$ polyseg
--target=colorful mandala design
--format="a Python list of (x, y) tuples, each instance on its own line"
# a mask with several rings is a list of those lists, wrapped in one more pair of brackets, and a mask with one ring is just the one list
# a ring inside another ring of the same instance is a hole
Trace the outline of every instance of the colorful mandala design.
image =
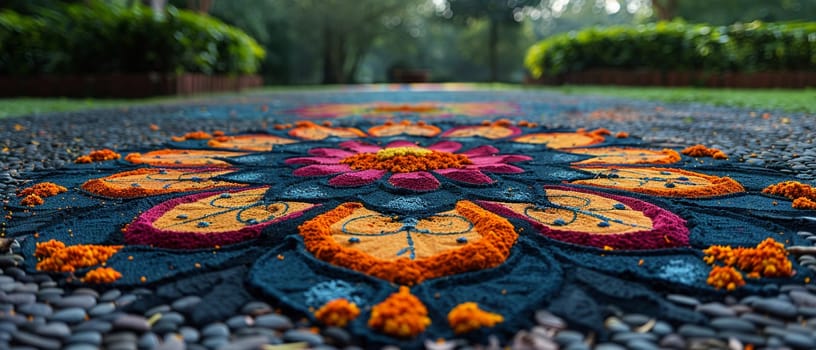
[(438, 102), (401, 103), (385, 102), (377, 102), (373, 103), (333, 104), (327, 104), (308, 106), (290, 111), (303, 118), (321, 119), (326, 118), (340, 118), (358, 116), (369, 118), (383, 118), (388, 119), (400, 117), (442, 118), (459, 117), (480, 117), (513, 116), (519, 114), (519, 107), (515, 104), (500, 102), (472, 102), (460, 103)]
[[(42, 205), (32, 206), (22, 198), (10, 208), (7, 236), (38, 234), (22, 242), (27, 255), (48, 258), (48, 265), (27, 260), (28, 269), (52, 267), (55, 272), (124, 287), (157, 286), (200, 280), (202, 272), (232, 269), (240, 276), (239, 284), (219, 287), (242, 291), (245, 283), (264, 296), (317, 321), (346, 327), (368, 341), (416, 346), (422, 341), (474, 331), (480, 324), (506, 336), (530, 323), (532, 311), (543, 306), (576, 324), (595, 329), (603, 329), (596, 300), (637, 304), (640, 312), (687, 322), (699, 317), (666, 301), (664, 294), (679, 290), (704, 297), (718, 294), (718, 284), (707, 285), (714, 258), (703, 259), (703, 251), (717, 245), (754, 246), (771, 236), (786, 246), (805, 243), (796, 234), (799, 211), (781, 203), (789, 200), (761, 192), (764, 187), (791, 179), (771, 171), (757, 172), (733, 161), (681, 156), (676, 150), (654, 148), (636, 138), (613, 138), (608, 133), (549, 129), (524, 123), (462, 124), (419, 122), (357, 123), (354, 127), (301, 123), (276, 127), (267, 132), (171, 142), (163, 149), (128, 154), (123, 160), (77, 165), (64, 175), (33, 174), (32, 181), (56, 183), (42, 186)], [(493, 115), (514, 111), (505, 104), (427, 104), (377, 104), (323, 105), (299, 109), (298, 114), (319, 119), (349, 114), (381, 116)], [(810, 277), (808, 270), (793, 264), (794, 276), (767, 278), (755, 274), (739, 290), (755, 293), (769, 284)], [(51, 257), (69, 248), (104, 255), (87, 263), (60, 267)], [(103, 279), (89, 270), (101, 264), (122, 275)], [(216, 290), (205, 297), (217, 306), (224, 294)], [(415, 315), (394, 314), (399, 305), (410, 305)]]

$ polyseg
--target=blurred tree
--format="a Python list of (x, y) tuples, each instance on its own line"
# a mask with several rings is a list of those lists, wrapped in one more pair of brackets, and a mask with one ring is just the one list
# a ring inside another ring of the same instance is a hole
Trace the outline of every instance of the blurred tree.
[(659, 20), (671, 20), (676, 17), (678, 5), (678, 0), (651, 0), (652, 7), (657, 16)]
[[(490, 81), (497, 81), (499, 76), (498, 47), (500, 37), (499, 32), (500, 25), (516, 25), (524, 19), (522, 11), (525, 7), (531, 7), (538, 6), (542, 0), (447, 0), (447, 5), (450, 12), (450, 18), (463, 20), (474, 19), (487, 19), (488, 23), (488, 52), (490, 72)], [(442, 11), (443, 15), (448, 12)]]
[(767, 22), (800, 20), (807, 21), (812, 21), (816, 19), (816, 0), (779, 0), (775, 1), (763, 0), (719, 0), (715, 1), (703, 0), (684, 0), (679, 2), (676, 15), (690, 22), (700, 22), (718, 25), (728, 25), (738, 22), (748, 22), (756, 20)]

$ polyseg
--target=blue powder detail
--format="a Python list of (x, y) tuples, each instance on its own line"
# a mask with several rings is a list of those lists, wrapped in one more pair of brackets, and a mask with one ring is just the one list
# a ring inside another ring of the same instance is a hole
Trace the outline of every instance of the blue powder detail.
[(179, 160), (177, 160), (173, 163), (177, 164), (181, 164), (183, 163)]
[(142, 186), (138, 183), (131, 183), (131, 187), (137, 188)]
[(667, 183), (663, 185), (667, 188), (673, 188), (676, 186), (672, 183)]
[(159, 174), (167, 174), (167, 171), (163, 169), (161, 169), (160, 171), (159, 169)]
[(359, 243), (360, 241), (361, 240), (357, 237), (352, 237), (348, 239), (348, 242), (351, 243)]
[(210, 227), (210, 223), (203, 221), (199, 222), (198, 222), (197, 226), (200, 228)]
[(180, 214), (175, 218), (180, 219), (187, 219), (188, 217), (188, 215), (184, 214)]
[(613, 205), (613, 208), (618, 210), (622, 210), (626, 209), (625, 205), (624, 205), (620, 203), (617, 203)]
[(258, 224), (258, 221), (257, 220), (253, 218), (253, 219), (246, 220), (249, 225), (253, 225)]
[(332, 300), (343, 298), (361, 307), (365, 305), (359, 295), (360, 292), (352, 285), (344, 281), (336, 280), (332, 280), (316, 284), (304, 293), (305, 301), (307, 305), (316, 308), (320, 307)]
[(608, 227), (611, 225), (606, 221), (602, 221), (597, 224), (598, 227)]
[(168, 189), (173, 185), (171, 184), (167, 184), (163, 186), (163, 189)]
[(194, 182), (201, 182), (203, 179), (200, 177), (194, 176), (196, 177), (191, 177), (190, 180)]
[(704, 281), (704, 276), (700, 268), (681, 260), (671, 260), (669, 263), (662, 265), (657, 273), (660, 278), (667, 280), (676, 281), (688, 285), (693, 285)]
[(288, 190), (283, 194), (287, 197), (297, 199), (305, 199), (324, 198), (328, 196), (319, 186), (311, 185), (313, 186), (301, 187), (295, 187)]
[(220, 196), (220, 198), (231, 198), (231, 194), (229, 193), (222, 193)]
[(421, 210), (429, 206), (425, 201), (420, 198), (414, 197), (402, 197), (389, 201), (386, 205), (393, 209), (409, 211), (416, 211)]
[(665, 171), (661, 171), (660, 174), (663, 175), (672, 175), (672, 173), (670, 172)]
[(687, 177), (678, 177), (677, 180), (682, 181), (687, 181), (690, 179)]
[(462, 244), (467, 243), (468, 241), (466, 237), (460, 237), (458, 238), (457, 238), (456, 242)]
[(607, 178), (613, 179), (616, 178), (620, 178), (620, 175), (612, 173), (611, 173), (607, 175)]
[(554, 220), (553, 224), (557, 226), (561, 226), (566, 225), (566, 223), (563, 219), (559, 218), (555, 220)]

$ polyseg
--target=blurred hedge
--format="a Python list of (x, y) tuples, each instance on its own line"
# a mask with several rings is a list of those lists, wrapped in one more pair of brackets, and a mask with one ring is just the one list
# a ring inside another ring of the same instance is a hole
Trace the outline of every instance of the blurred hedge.
[(142, 6), (117, 6), (98, 1), (72, 5), (56, 9), (41, 8), (29, 18), (9, 11), (0, 12), (0, 75), (113, 73), (182, 72), (213, 74), (253, 73), (257, 71), (265, 53), (256, 41), (243, 32), (213, 18), (170, 7), (165, 14), (157, 15), (150, 8)]
[(553, 36), (536, 44), (530, 48), (525, 59), (525, 65), (534, 78), (538, 78), (544, 75), (554, 76), (564, 73), (599, 68), (632, 69), (650, 69), (664, 71), (680, 71), (741, 72), (816, 69), (816, 22), (769, 23), (753, 22), (720, 27), (674, 21), (635, 26), (621, 26), (605, 28), (593, 28)]

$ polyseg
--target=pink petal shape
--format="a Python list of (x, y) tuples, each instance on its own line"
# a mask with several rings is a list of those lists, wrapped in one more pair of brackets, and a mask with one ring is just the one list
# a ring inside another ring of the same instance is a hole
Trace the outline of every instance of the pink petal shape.
[(483, 145), (466, 151), (461, 153), (469, 157), (478, 157), (491, 156), (499, 153), (499, 150), (492, 146), (487, 145)]
[(317, 157), (297, 157), (293, 158), (290, 158), (284, 161), (287, 164), (339, 164), (341, 159), (339, 158)]
[(415, 147), (419, 148), (419, 146), (415, 143), (409, 141), (403, 140), (399, 140), (391, 142), (384, 148), (408, 147)]
[(329, 185), (340, 187), (357, 187), (367, 185), (376, 181), (382, 177), (387, 172), (383, 170), (374, 169), (365, 170), (345, 173), (336, 176), (329, 180)]
[(331, 148), (316, 148), (308, 151), (308, 153), (312, 155), (321, 157), (340, 158), (345, 158), (354, 155), (355, 153), (339, 149)]
[(472, 184), (488, 184), (493, 183), (492, 179), (480, 171), (476, 169), (458, 169), (455, 168), (451, 169), (443, 169), (435, 170), (436, 173), (455, 181)]
[(461, 149), (462, 145), (460, 143), (452, 141), (442, 141), (428, 147), (426, 148), (433, 150), (443, 152), (449, 152), (453, 153)]
[(346, 141), (339, 144), (340, 147), (344, 149), (352, 151), (356, 153), (375, 153), (383, 148), (374, 145), (357, 141)]
[(321, 164), (316, 165), (309, 165), (295, 170), (293, 174), (297, 176), (322, 176), (353, 171), (349, 166), (345, 164), (327, 165)]
[(430, 173), (423, 171), (416, 171), (418, 172), (400, 173), (395, 173), (390, 177), (389, 182), (392, 185), (399, 188), (403, 188), (415, 191), (430, 191), (435, 190), (440, 186), (440, 182)]
[(468, 159), (475, 165), (482, 165), (495, 164), (510, 163), (526, 161), (532, 160), (532, 158), (527, 156), (517, 155), (497, 155), (495, 156), (491, 156), (473, 157)]
[(477, 165), (472, 167), (480, 170), (495, 173), (502, 173), (509, 174), (518, 173), (522, 173), (525, 171), (518, 167), (512, 165), (506, 164), (488, 164), (486, 165)]

